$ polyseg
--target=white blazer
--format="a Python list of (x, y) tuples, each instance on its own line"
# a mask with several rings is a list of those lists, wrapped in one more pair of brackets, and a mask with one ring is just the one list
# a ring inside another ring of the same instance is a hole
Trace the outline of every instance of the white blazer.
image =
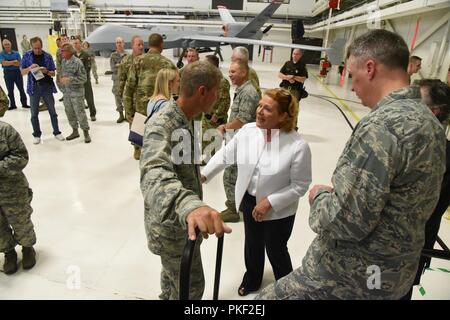
[(241, 128), (231, 140), (214, 155), (202, 171), (208, 182), (227, 166), (236, 163), (238, 167), (237, 181), (235, 187), (235, 196), (236, 210), (238, 211), (244, 196), (247, 190), (256, 167), (260, 170), (256, 190), (256, 199), (257, 203), (266, 196), (273, 208), (265, 215), (264, 220), (272, 220), (281, 219), (295, 214), (298, 207), (299, 198), (305, 194), (311, 182), (311, 153), (308, 145), (295, 130), (287, 133), (280, 130), (271, 130), (272, 136), (271, 142), (266, 142), (266, 131), (257, 127), (255, 123), (248, 123)]

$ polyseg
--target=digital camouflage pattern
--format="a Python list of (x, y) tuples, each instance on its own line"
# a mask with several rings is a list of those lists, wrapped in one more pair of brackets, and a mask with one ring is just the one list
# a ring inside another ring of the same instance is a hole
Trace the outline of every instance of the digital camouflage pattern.
[(256, 111), (259, 101), (261, 97), (256, 90), (252, 84), (250, 80), (249, 80), (236, 89), (235, 96), (233, 102), (231, 106), (231, 111), (229, 121), (230, 122), (237, 118), (244, 124), (256, 121)]
[(9, 101), (7, 96), (4, 91), (2, 87), (0, 85), (0, 117), (2, 117), (5, 113), (7, 110), (9, 105)]
[(127, 114), (134, 114), (134, 112), (138, 112), (146, 116), (146, 110), (149, 99), (153, 93), (156, 76), (159, 70), (165, 68), (178, 70), (174, 64), (167, 58), (163, 56), (158, 52), (152, 49), (147, 53), (134, 59), (132, 66), (131, 66), (125, 86), (123, 97), (124, 106)]
[[(229, 121), (230, 122), (237, 118), (244, 124), (256, 121), (256, 110), (261, 97), (250, 80), (249, 80), (236, 89), (235, 96), (231, 107), (231, 111)], [(232, 165), (225, 168), (223, 176), (223, 181), (225, 192), (227, 199), (225, 204), (228, 209), (234, 212), (236, 211), (235, 200), (235, 187), (237, 176), (237, 165)]]
[(117, 80), (118, 76), (118, 74), (119, 66), (122, 60), (128, 55), (126, 52), (120, 53), (117, 51), (116, 51), (112, 53), (110, 57), (110, 66), (112, 73), (112, 81)]
[(71, 59), (62, 61), (61, 70), (61, 77), (70, 77), (70, 82), (66, 85), (60, 85), (60, 87), (63, 92), (65, 110), (70, 126), (74, 129), (78, 128), (78, 123), (83, 130), (89, 130), (89, 127), (84, 107), (85, 92), (84, 85), (87, 80), (86, 72), (81, 60), (72, 55)]
[[(148, 243), (148, 247), (152, 253), (161, 256), (163, 266), (162, 275), (162, 291), (161, 298), (178, 299), (178, 287), (179, 269), (181, 252), (187, 238), (186, 216), (194, 210), (205, 205), (202, 201), (202, 189), (199, 166), (194, 163), (194, 153), (193, 124), (187, 118), (175, 102), (171, 102), (146, 124), (140, 161), (141, 176), (140, 183), (144, 200), (145, 214), (145, 227)], [(191, 280), (191, 299), (200, 299), (204, 289), (204, 280), (200, 252), (193, 259), (191, 275), (196, 278)], [(187, 156), (186, 162), (178, 164), (172, 157), (172, 150), (180, 148), (184, 144), (191, 148), (191, 154)], [(172, 142), (174, 130), (184, 133), (181, 137)]]
[[(421, 102), (418, 88), (406, 87), (383, 98), (373, 110), (360, 121), (346, 145), (332, 177), (333, 192), (318, 191), (310, 210), (309, 223), (313, 231), (317, 233), (303, 260), (302, 266), (262, 291), (257, 298), (262, 299), (399, 299), (407, 293), (413, 283), (424, 241), (425, 225), (437, 202), (445, 166), (445, 140), (444, 131), (434, 115)], [(377, 275), (380, 281), (376, 287)], [(381, 273), (375, 273), (378, 267)]]
[(10, 250), (18, 244), (23, 246), (30, 247), (34, 245), (36, 241), (36, 237), (31, 219), (32, 209), (30, 205), (32, 197), (32, 192), (23, 171), (28, 162), (28, 152), (18, 132), (10, 125), (4, 122), (0, 121), (0, 220), (0, 252), (5, 252)]
[(132, 54), (126, 56), (122, 59), (120, 64), (118, 67), (118, 76), (117, 74), (118, 80), (118, 89), (117, 93), (122, 99), (123, 95), (125, 86), (128, 76), (128, 74), (134, 59), (134, 57)]
[[(128, 56), (125, 52), (121, 53), (120, 53), (116, 51), (111, 54), (110, 61), (110, 65), (112, 73), (112, 78), (113, 82), (112, 93), (114, 94), (116, 107), (116, 111), (120, 112), (122, 113), (124, 109), (123, 106), (122, 96), (119, 92), (119, 86), (120, 82), (119, 77), (119, 67), (123, 59)], [(123, 86), (122, 88), (122, 94), (123, 92)], [(125, 80), (126, 82), (126, 77)]]

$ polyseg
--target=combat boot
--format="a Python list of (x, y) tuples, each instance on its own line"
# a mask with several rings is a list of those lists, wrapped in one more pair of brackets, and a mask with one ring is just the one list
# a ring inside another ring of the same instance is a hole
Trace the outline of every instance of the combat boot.
[(22, 263), (23, 269), (27, 270), (32, 268), (36, 263), (35, 255), (36, 255), (35, 251), (33, 247), (22, 247), (22, 252), (23, 258)]
[(3, 267), (4, 273), (8, 275), (13, 274), (17, 271), (18, 267), (17, 266), (17, 254), (15, 250), (16, 249), (13, 249), (5, 253), (5, 259)]
[(120, 115), (116, 122), (118, 123), (122, 123), (125, 119), (123, 113), (124, 112), (119, 112), (119, 116)]
[(89, 130), (83, 130), (84, 138), (84, 142), (86, 143), (90, 143), (91, 141), (91, 139), (89, 135)]
[(227, 208), (220, 213), (221, 217), (224, 222), (231, 222), (229, 223), (239, 222), (240, 220), (240, 216), (238, 212), (237, 212), (233, 209)]
[(72, 140), (80, 137), (79, 133), (77, 128), (76, 128), (72, 130), (74, 131), (70, 134), (70, 135), (66, 137), (66, 140)]

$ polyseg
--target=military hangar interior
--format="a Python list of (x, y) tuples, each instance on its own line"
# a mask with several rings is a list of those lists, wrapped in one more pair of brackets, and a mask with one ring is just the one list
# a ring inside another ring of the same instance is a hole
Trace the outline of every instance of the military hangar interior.
[[(70, 141), (59, 141), (53, 138), (51, 121), (46, 110), (40, 112), (40, 125), (43, 132), (38, 145), (34, 143), (30, 121), (30, 109), (18, 107), (7, 111), (1, 121), (8, 123), (19, 133), (29, 153), (29, 160), (24, 172), (33, 191), (32, 218), (36, 234), (36, 265), (30, 270), (19, 269), (12, 275), (0, 274), (0, 299), (157, 299), (160, 293), (161, 259), (148, 250), (144, 221), (144, 203), (140, 187), (140, 169), (129, 140), (130, 128), (128, 122), (117, 123), (117, 113), (112, 88), (110, 55), (116, 49), (114, 40), (122, 34), (98, 33), (100, 28), (133, 28), (124, 37), (126, 52), (131, 52), (130, 43), (132, 34), (141, 34), (146, 46), (149, 34), (156, 32), (163, 35), (164, 41), (174, 40), (177, 44), (161, 53), (175, 63), (187, 64), (182, 47), (198, 47), (200, 59), (215, 53), (220, 57), (220, 69), (224, 77), (229, 79), (231, 45), (214, 46), (214, 41), (206, 42), (211, 33), (225, 38), (224, 31), (234, 33), (233, 26), (241, 30), (259, 18), (264, 19), (254, 36), (237, 32), (232, 36), (250, 44), (249, 38), (268, 42), (261, 45), (248, 45), (250, 56), (249, 64), (257, 73), (262, 91), (280, 86), (278, 74), (283, 64), (291, 58), (291, 49), (277, 44), (294, 44), (314, 46), (314, 50), (304, 50), (302, 58), (309, 74), (304, 86), (309, 95), (299, 103), (298, 131), (310, 147), (312, 156), (312, 183), (329, 185), (337, 162), (353, 129), (370, 111), (352, 90), (352, 79), (344, 67), (346, 50), (355, 38), (375, 28), (391, 31), (401, 36), (409, 47), (411, 54), (421, 58), (421, 69), (411, 76), (411, 81), (432, 78), (448, 84), (450, 79), (450, 2), (446, 0), (389, 0), (371, 1), (285, 0), (267, 18), (259, 14), (271, 4), (265, 0), (202, 0), (189, 2), (182, 0), (75, 0), (0, 0), (0, 23), (1, 39), (9, 39), (13, 50), (23, 55), (21, 44), (24, 38), (41, 37), (44, 50), (56, 58), (56, 39), (65, 33), (68, 37), (80, 35), (82, 40), (92, 38), (98, 77), (92, 86), (96, 109), (96, 121), (89, 120), (91, 143), (85, 144), (81, 138)], [(238, 295), (238, 287), (244, 273), (244, 224), (241, 217), (240, 222), (227, 224), (234, 230), (224, 240), (219, 299), (253, 299), (259, 291), (243, 296)], [(413, 290), (412, 300), (450, 299), (450, 260), (443, 258), (433, 258), (420, 283)], [(293, 269), (298, 268), (316, 234), (310, 227), (308, 193), (300, 199), (291, 238), (288, 243)], [(216, 256), (216, 237), (210, 236), (201, 246), (205, 283), (204, 299), (212, 299)], [(225, 196), (221, 173), (203, 188), (203, 202), (220, 212), (225, 209)], [(66, 138), (71, 131), (62, 100), (62, 94), (59, 90), (54, 95), (61, 133)], [(439, 232), (440, 244), (436, 243), (435, 250), (450, 245), (450, 214), (448, 210), (442, 218)], [(267, 256), (261, 289), (275, 281)], [(230, 29), (218, 10), (218, 6), (226, 6)], [(2, 67), (1, 86), (5, 92), (7, 87)], [(17, 86), (14, 91), (16, 103), (21, 101)], [(332, 65), (324, 65), (324, 57), (328, 53)], [(317, 49), (335, 47), (334, 52)], [(24, 75), (23, 85), (26, 92), (27, 79)], [(232, 84), (230, 94), (233, 98), (235, 88)], [(0, 254), (0, 266), (5, 258)]]

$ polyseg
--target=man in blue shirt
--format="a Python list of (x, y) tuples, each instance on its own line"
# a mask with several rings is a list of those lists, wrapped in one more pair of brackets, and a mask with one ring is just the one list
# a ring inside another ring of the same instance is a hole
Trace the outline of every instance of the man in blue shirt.
[[(60, 131), (58, 125), (58, 116), (55, 110), (53, 93), (57, 92), (53, 79), (55, 75), (55, 65), (50, 54), (42, 50), (42, 41), (39, 37), (35, 37), (29, 40), (33, 49), (26, 52), (20, 64), (22, 75), (28, 74), (27, 92), (30, 96), (31, 112), (31, 121), (33, 129), (34, 144), (39, 144), (41, 140), (41, 133), (39, 119), (39, 101), (42, 98), (47, 106), (50, 116), (53, 129), (53, 133), (56, 139), (61, 141), (65, 140)], [(39, 67), (41, 75), (39, 72), (37, 77), (34, 76), (32, 70), (35, 71)]]
[(17, 108), (15, 103), (14, 92), (14, 84), (16, 85), (20, 93), (20, 98), (23, 108), (30, 108), (27, 104), (27, 98), (23, 88), (23, 81), (19, 66), (20, 66), (21, 56), (17, 51), (13, 51), (11, 42), (7, 39), (2, 40), (3, 50), (0, 54), (0, 62), (3, 68), (4, 77), (7, 88), (10, 104), (9, 111)]

